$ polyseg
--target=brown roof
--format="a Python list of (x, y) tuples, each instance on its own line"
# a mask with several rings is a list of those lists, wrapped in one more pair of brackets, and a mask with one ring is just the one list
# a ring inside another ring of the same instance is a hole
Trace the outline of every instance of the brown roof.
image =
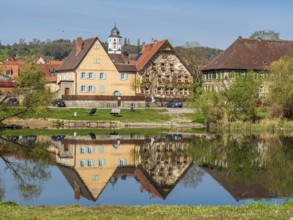
[(76, 54), (76, 47), (73, 47), (72, 51), (64, 61), (62, 65), (58, 70), (58, 71), (62, 71), (75, 70), (79, 65), (85, 57), (88, 52), (93, 45), (96, 40), (100, 40), (96, 37), (95, 38), (91, 38), (89, 39), (83, 40), (82, 44), (82, 48), (78, 54)]
[(109, 56), (119, 72), (137, 72), (137, 70), (136, 65), (132, 64), (130, 64), (130, 56), (122, 54), (109, 54)]
[(140, 54), (139, 58), (137, 60), (130, 62), (134, 64), (135, 64), (138, 70), (139, 71), (143, 69), (144, 67), (157, 52), (164, 44), (165, 43), (169, 41), (165, 40), (161, 40), (163, 41), (158, 41), (154, 43), (147, 45), (146, 44), (140, 53)]
[(115, 65), (119, 72), (132, 72), (136, 73), (137, 71), (136, 65), (130, 64), (115, 64)]
[(240, 37), (235, 41), (225, 50), (208, 64), (201, 69), (202, 71), (222, 69), (229, 70), (263, 70), (273, 62), (287, 55), (293, 55), (293, 41), (275, 40), (253, 39), (245, 39)]

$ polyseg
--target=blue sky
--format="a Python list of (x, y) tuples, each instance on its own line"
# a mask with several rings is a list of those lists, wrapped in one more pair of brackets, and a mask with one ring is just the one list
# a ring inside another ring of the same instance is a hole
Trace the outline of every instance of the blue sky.
[(182, 45), (186, 42), (198, 42), (200, 45), (224, 49), (228, 46), (239, 36), (247, 37), (256, 30), (274, 30), (280, 33), (280, 39), (293, 40), (293, 1), (285, 0), (247, 0), (243, 1), (233, 0), (149, 0), (145, 1), (137, 0), (1, 0), (0, 27), (0, 41), (4, 44), (11, 44), (19, 41), (19, 39), (24, 39), (28, 42), (35, 38), (42, 40), (63, 38), (72, 40), (78, 37), (86, 38), (98, 36), (102, 41), (106, 41), (115, 22), (115, 20), (122, 36), (129, 38), (134, 45), (139, 37), (142, 42), (149, 42), (153, 39), (167, 39), (175, 46)]

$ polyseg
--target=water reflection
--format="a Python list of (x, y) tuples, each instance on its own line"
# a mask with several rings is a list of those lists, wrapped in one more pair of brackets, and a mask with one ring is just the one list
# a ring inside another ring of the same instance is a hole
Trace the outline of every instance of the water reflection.
[(165, 137), (158, 137), (146, 138), (143, 136), (121, 136), (117, 135), (101, 136), (93, 138), (93, 135), (82, 137), (67, 136), (58, 142), (54, 137), (53, 145), (49, 150), (56, 154), (56, 160), (59, 165), (59, 168), (73, 189), (75, 199), (78, 199), (82, 196), (90, 200), (96, 201), (102, 192), (106, 185), (110, 182), (114, 185), (117, 178), (135, 177), (140, 184), (141, 192), (146, 191), (150, 193), (153, 197), (165, 198), (175, 186), (178, 181), (186, 172), (192, 163), (191, 157), (187, 156), (187, 150), (191, 139), (185, 138), (179, 135), (169, 135)]
[[(91, 133), (86, 136), (40, 136), (0, 137), (0, 157), (5, 167), (5, 172), (12, 175), (18, 191), (24, 201), (40, 198), (46, 182), (52, 182), (57, 180), (50, 179), (53, 168), (56, 164), (60, 173), (64, 176), (71, 189), (70, 199), (80, 201), (99, 201), (103, 194), (109, 194), (109, 190), (104, 190), (110, 186), (114, 189), (121, 187), (121, 181), (127, 181), (124, 187), (136, 189), (135, 196), (137, 200), (140, 195), (146, 194), (163, 204), (229, 204), (234, 203), (225, 193), (233, 197), (235, 202), (239, 200), (254, 199), (288, 198), (293, 196), (293, 159), (293, 137), (280, 137), (276, 135), (239, 136), (221, 135), (201, 135), (203, 136), (172, 134), (160, 136), (148, 137), (141, 135), (120, 135), (116, 133), (102, 136)], [(213, 191), (215, 182), (219, 187), (207, 203), (199, 202), (207, 198), (200, 198), (196, 202), (191, 193), (206, 192)], [(0, 199), (4, 199), (7, 192), (3, 184), (3, 179), (0, 172)], [(61, 186), (63, 183), (57, 182), (59, 193), (63, 190)], [(135, 185), (139, 185), (138, 189), (130, 182), (135, 178)], [(151, 200), (147, 201), (143, 200), (142, 204), (150, 204)], [(58, 197), (51, 204), (58, 204)], [(222, 203), (225, 199), (229, 202)], [(176, 195), (176, 199), (170, 195)], [(129, 197), (128, 200), (134, 199)], [(61, 203), (65, 205), (69, 203)]]
[(189, 150), (189, 154), (192, 155), (193, 159), (200, 166), (225, 188), (237, 200), (250, 198), (255, 199), (266, 198), (291, 197), (293, 194), (293, 141), (292, 137), (280, 137), (276, 135), (261, 135), (253, 136), (214, 136), (207, 139), (194, 139), (192, 146)]
[[(8, 137), (0, 137), (0, 159), (2, 160), (5, 167), (4, 171), (11, 173), (14, 179), (17, 184), (17, 189), (21, 197), (25, 200), (30, 200), (37, 197), (41, 194), (44, 182), (45, 182), (50, 178), (50, 174), (49, 165), (51, 162), (47, 151), (49, 144), (51, 143), (41, 139), (37, 144), (36, 142), (36, 136)], [(5, 188), (1, 180), (0, 189), (0, 200), (5, 197)]]

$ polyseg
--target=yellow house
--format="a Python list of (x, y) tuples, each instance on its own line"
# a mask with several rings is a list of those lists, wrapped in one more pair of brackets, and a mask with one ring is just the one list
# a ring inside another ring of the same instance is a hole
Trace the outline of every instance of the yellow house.
[[(135, 97), (136, 95), (135, 90), (132, 85), (136, 80), (135, 79), (137, 70), (135, 65), (129, 64), (115, 63), (104, 49), (100, 41), (97, 37), (84, 40), (80, 37), (76, 39), (76, 44), (69, 55), (64, 61), (64, 62), (57, 72), (57, 84), (60, 84), (59, 96), (66, 100), (67, 106), (85, 105), (92, 106), (99, 106), (98, 101), (117, 101), (119, 96), (123, 102), (123, 96), (129, 96)], [(115, 102), (107, 106), (112, 107), (116, 107)], [(126, 100), (135, 100), (135, 98), (129, 98)], [(117, 103), (118, 107), (122, 103)], [(75, 100), (79, 100), (78, 104)]]

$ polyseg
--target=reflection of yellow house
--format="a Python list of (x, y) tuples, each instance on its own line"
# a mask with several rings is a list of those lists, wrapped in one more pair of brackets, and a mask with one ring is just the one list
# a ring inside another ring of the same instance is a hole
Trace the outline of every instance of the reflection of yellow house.
[(96, 201), (106, 185), (114, 180), (118, 177), (133, 176), (140, 182), (141, 192), (148, 191), (152, 196), (165, 199), (173, 189), (181, 178), (188, 171), (193, 161), (184, 153), (188, 146), (185, 141), (180, 141), (172, 143), (171, 141), (155, 140), (155, 143), (144, 138), (138, 137), (128, 139), (124, 137), (109, 137), (104, 138), (98, 137), (98, 139), (91, 139), (87, 137), (67, 137), (58, 143), (54, 143), (56, 150), (50, 149), (52, 153), (55, 152), (57, 163), (61, 165), (59, 168), (68, 181), (75, 193), (76, 200), (82, 196), (90, 200)]
[(57, 162), (62, 165), (60, 169), (74, 189), (76, 197), (79, 198), (80, 195), (92, 200), (96, 200), (118, 167), (123, 166), (134, 166), (134, 150), (136, 142), (130, 142), (126, 140), (109, 140), (69, 139), (64, 139), (61, 143), (61, 148), (56, 155)]

